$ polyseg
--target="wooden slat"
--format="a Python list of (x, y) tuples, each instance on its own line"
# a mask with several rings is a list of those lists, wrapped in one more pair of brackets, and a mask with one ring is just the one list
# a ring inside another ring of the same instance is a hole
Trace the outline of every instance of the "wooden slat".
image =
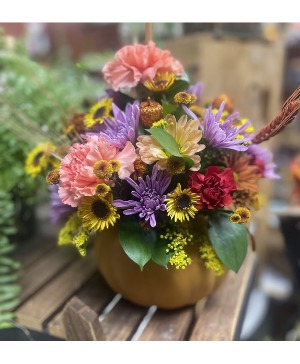
[[(112, 300), (115, 294), (108, 286), (99, 272), (96, 272), (92, 278), (75, 294), (81, 300), (94, 311), (99, 312)], [(61, 319), (62, 312), (59, 312), (48, 324), (47, 329), (49, 333), (54, 336), (59, 338), (66, 339), (66, 335)]]
[(45, 254), (33, 264), (24, 269), (22, 278), (20, 281), (22, 288), (20, 299), (23, 302), (31, 295), (46, 283), (53, 277), (62, 269), (78, 256), (77, 252), (73, 246), (64, 246), (50, 251)]
[(34, 239), (29, 242), (25, 242), (20, 246), (19, 246), (14, 254), (14, 258), (21, 263), (23, 271), (24, 269), (25, 271), (27, 267), (35, 263), (38, 259), (46, 254), (52, 250), (56, 250), (57, 246), (53, 239), (47, 239), (42, 236), (39, 236), (39, 239)]
[(123, 299), (121, 299), (118, 303), (104, 318), (101, 322), (103, 330), (107, 340), (114, 341), (122, 341), (129, 340), (134, 333), (138, 325), (141, 321), (147, 312), (148, 308), (137, 306)]
[(191, 333), (189, 340), (194, 341), (209, 341), (232, 340), (234, 339), (239, 322), (240, 315), (242, 311), (248, 288), (255, 266), (255, 254), (251, 252), (248, 252), (246, 259), (238, 274), (230, 272), (221, 286), (208, 298), (204, 308), (200, 314)]
[(55, 280), (51, 281), (44, 287), (40, 290), (16, 311), (16, 315), (18, 322), (28, 328), (42, 332), (45, 321), (49, 320), (65, 302), (69, 298), (92, 276), (96, 269), (94, 258), (92, 254), (88, 254), (85, 258), (80, 258), (72, 264), (65, 270), (58, 275)]
[(140, 336), (139, 340), (146, 341), (144, 340), (153, 341), (174, 341), (183, 340), (185, 337), (193, 319), (194, 313), (193, 307), (189, 307), (178, 310), (167, 311), (165, 310), (158, 310), (154, 315)]
[(81, 340), (86, 341), (93, 341), (106, 340), (96, 312), (86, 305), (79, 299), (75, 296), (67, 303), (62, 313), (62, 320), (66, 334), (67, 340), (77, 341)]

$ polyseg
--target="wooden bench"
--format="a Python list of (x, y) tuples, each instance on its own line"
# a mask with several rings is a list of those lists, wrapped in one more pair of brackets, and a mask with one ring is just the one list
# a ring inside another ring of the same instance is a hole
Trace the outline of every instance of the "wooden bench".
[(250, 251), (238, 275), (230, 272), (222, 286), (211, 296), (199, 302), (195, 305), (176, 310), (164, 310), (158, 309), (154, 306), (145, 308), (134, 305), (113, 292), (104, 281), (97, 269), (92, 250), (82, 259), (72, 246), (57, 247), (53, 234), (46, 236), (38, 236), (32, 241), (21, 246), (16, 253), (16, 257), (22, 262), (23, 269), (21, 302), (15, 309), (18, 325), (42, 333), (47, 333), (56, 339), (75, 340), (156, 340), (238, 340), (244, 315), (245, 307), (255, 270), (255, 254)]

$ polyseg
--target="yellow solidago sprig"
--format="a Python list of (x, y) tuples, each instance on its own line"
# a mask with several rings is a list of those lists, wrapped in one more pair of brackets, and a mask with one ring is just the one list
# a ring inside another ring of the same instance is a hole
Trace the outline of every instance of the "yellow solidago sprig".
[(43, 171), (47, 169), (49, 166), (56, 167), (58, 161), (54, 158), (52, 154), (56, 151), (56, 147), (52, 144), (47, 142), (38, 145), (28, 154), (25, 163), (25, 172), (34, 178)]
[(180, 183), (178, 183), (174, 191), (168, 194), (165, 200), (168, 216), (169, 216), (176, 221), (178, 220), (182, 222), (191, 218), (194, 218), (197, 211), (196, 205), (199, 204), (199, 196), (196, 194), (190, 191), (190, 189), (188, 188), (182, 190)]
[(82, 221), (76, 212), (70, 216), (70, 217), (66, 222), (64, 226), (60, 231), (58, 238), (58, 245), (73, 244), (75, 245), (81, 255), (84, 256), (86, 255), (86, 243), (88, 239), (90, 234), (87, 230), (82, 227)]
[(112, 105), (113, 99), (111, 98), (103, 98), (95, 104), (84, 117), (84, 124), (89, 128), (97, 124), (101, 124), (104, 122), (104, 118), (111, 118)]
[(244, 224), (248, 223), (251, 218), (251, 213), (249, 209), (245, 207), (240, 207), (235, 210), (235, 211), (230, 217), (230, 221), (231, 223), (240, 224)]
[(210, 242), (209, 241), (208, 236), (206, 240), (199, 248), (200, 256), (204, 261), (204, 264), (207, 269), (211, 269), (215, 272), (217, 276), (221, 276), (225, 271), (225, 270), (224, 266), (220, 260), (217, 256)]
[(169, 236), (169, 238), (173, 235), (174, 237), (171, 241), (167, 246), (166, 252), (167, 254), (172, 253), (172, 255), (169, 261), (170, 264), (175, 266), (176, 269), (184, 269), (189, 265), (190, 265), (192, 261), (185, 251), (184, 248), (187, 244), (187, 237), (182, 237), (184, 236), (180, 233), (176, 233), (174, 232), (173, 234)]

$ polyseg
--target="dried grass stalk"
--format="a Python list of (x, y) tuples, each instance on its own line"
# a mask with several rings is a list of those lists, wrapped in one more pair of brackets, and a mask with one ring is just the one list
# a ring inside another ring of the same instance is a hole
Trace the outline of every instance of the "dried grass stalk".
[(293, 92), (293, 93), (285, 102), (279, 115), (278, 115), (268, 124), (259, 131), (252, 141), (254, 143), (258, 144), (263, 142), (269, 139), (277, 134), (287, 125), (294, 121), (297, 115), (299, 115), (300, 107), (300, 86)]

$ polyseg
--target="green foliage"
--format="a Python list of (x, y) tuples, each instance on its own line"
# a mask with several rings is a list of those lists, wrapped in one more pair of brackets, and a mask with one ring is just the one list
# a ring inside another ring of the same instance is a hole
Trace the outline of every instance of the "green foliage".
[(17, 282), (19, 277), (19, 264), (10, 257), (15, 248), (11, 241), (12, 235), (16, 233), (16, 214), (14, 201), (16, 197), (29, 205), (37, 202), (37, 189), (44, 184), (43, 177), (33, 178), (25, 174), (24, 165), (27, 154), (36, 144), (49, 138), (56, 139), (56, 133), (61, 133), (63, 126), (72, 116), (76, 112), (85, 112), (88, 107), (95, 102), (98, 96), (103, 93), (103, 86), (99, 80), (94, 83), (85, 69), (66, 60), (51, 66), (42, 65), (32, 60), (27, 53), (22, 41), (12, 40), (1, 33), (0, 38), (0, 176), (0, 316), (0, 328), (9, 327), (12, 323), (13, 315), (10, 311), (18, 303), (20, 288)]
[[(25, 175), (23, 166), (26, 155), (30, 148), (30, 141), (33, 147), (38, 140), (34, 140), (34, 129), (25, 135), (26, 128), (34, 126), (40, 133), (36, 133), (37, 138), (41, 132), (47, 137), (52, 135), (48, 131), (61, 132), (63, 125), (62, 121), (66, 121), (76, 112), (86, 112), (86, 106), (95, 102), (97, 96), (103, 92), (103, 87), (100, 82), (92, 82), (86, 71), (67, 61), (61, 62), (54, 67), (44, 66), (30, 59), (21, 43), (16, 42), (13, 46), (7, 47), (4, 36), (0, 41), (0, 150), (1, 158), (0, 162), (1, 178), (0, 188), (10, 191), (16, 188), (21, 195), (27, 198), (40, 182), (39, 180), (33, 180)], [(23, 131), (19, 128), (13, 126), (23, 126)]]
[(165, 267), (166, 267), (171, 255), (166, 253), (166, 249), (165, 245), (161, 244), (157, 238), (156, 232), (152, 230), (148, 232), (142, 229), (140, 225), (135, 221), (129, 217), (125, 217), (125, 218), (121, 220), (120, 227), (120, 238), (121, 244), (127, 256), (140, 266), (141, 269), (143, 269), (144, 265), (152, 259), (156, 263)]
[(230, 222), (228, 214), (220, 212), (210, 216), (209, 221), (209, 229), (208, 231), (210, 240), (215, 251), (217, 255), (226, 267), (234, 271), (234, 272), (238, 272), (246, 256), (248, 243), (247, 238), (247, 233), (245, 225), (241, 224), (234, 224)]
[(177, 143), (173, 136), (168, 133), (164, 130), (160, 128), (154, 128), (156, 127), (148, 129), (147, 130), (160, 144), (169, 154), (175, 156), (183, 158), (188, 168), (190, 168), (194, 164), (191, 158), (182, 155), (179, 150)]
[(9, 311), (19, 302), (20, 287), (18, 284), (20, 265), (18, 262), (11, 258), (11, 254), (15, 248), (9, 241), (9, 236), (15, 233), (14, 222), (13, 215), (14, 217), (14, 205), (10, 194), (0, 190), (0, 208), (1, 212), (0, 217), (0, 328), (5, 328), (13, 326), (14, 314)]

